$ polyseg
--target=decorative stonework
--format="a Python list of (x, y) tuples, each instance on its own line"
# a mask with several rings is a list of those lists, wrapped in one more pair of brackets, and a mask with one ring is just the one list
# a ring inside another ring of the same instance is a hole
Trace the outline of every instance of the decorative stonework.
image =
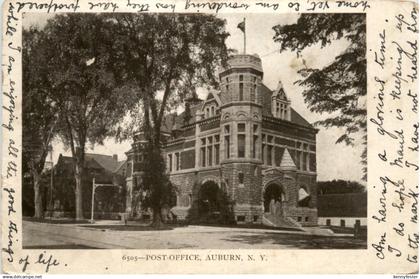
[[(262, 224), (267, 214), (275, 214), (272, 212), (264, 213), (268, 200), (266, 192), (270, 185), (278, 187), (284, 195), (280, 197), (281, 201), (281, 215), (270, 216), (271, 220), (278, 220), (291, 226), (313, 225), (317, 222), (316, 199), (316, 173), (314, 169), (306, 170), (296, 166), (296, 155), (303, 150), (306, 154), (315, 155), (316, 135), (317, 131), (301, 118), (299, 123), (291, 121), (290, 114), (291, 110), (289, 101), (281, 83), (275, 92), (263, 92), (268, 89), (262, 84), (263, 75), (260, 57), (252, 55), (235, 55), (228, 60), (229, 67), (220, 71), (220, 92), (210, 92), (205, 100), (197, 103), (192, 109), (196, 120), (181, 127), (181, 136), (171, 138), (165, 147), (164, 158), (172, 161), (172, 166), (176, 166), (177, 160), (181, 158), (180, 169), (174, 168), (169, 172), (171, 182), (177, 187), (177, 204), (171, 211), (178, 220), (200, 220), (200, 208), (207, 202), (200, 191), (207, 182), (214, 182), (218, 187), (209, 186), (219, 197), (223, 197), (225, 204), (221, 207), (230, 209), (235, 222), (243, 223)], [(279, 99), (287, 103), (287, 112), (282, 119), (272, 115), (272, 101)], [(304, 185), (311, 198), (306, 207), (298, 207), (300, 185)], [(270, 153), (270, 164), (267, 157)], [(215, 215), (220, 214), (216, 209)], [(270, 147), (271, 153), (266, 150)]]

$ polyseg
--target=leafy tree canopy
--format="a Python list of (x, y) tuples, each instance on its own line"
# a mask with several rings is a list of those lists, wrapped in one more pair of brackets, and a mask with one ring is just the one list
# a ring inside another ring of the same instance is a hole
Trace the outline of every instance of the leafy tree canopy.
[(57, 131), (58, 111), (58, 107), (56, 102), (51, 97), (48, 85), (48, 74), (43, 67), (48, 63), (48, 59), (42, 51), (43, 43), (43, 33), (35, 28), (23, 31), (22, 42), (23, 76), (22, 80), (23, 96), (22, 108), (23, 132), (23, 157), (22, 164), (23, 176), (30, 179), (24, 179), (23, 187), (27, 190), (32, 187), (34, 191), (34, 198), (33, 202), (35, 210), (35, 217), (42, 218), (44, 209), (42, 198), (42, 190), (41, 175), (44, 169), (45, 162), (50, 149), (50, 145)]
[(160, 126), (165, 113), (176, 106), (198, 86), (205, 86), (217, 87), (216, 67), (227, 60), (228, 51), (224, 42), (229, 35), (225, 30), (225, 21), (210, 15), (172, 14), (114, 14), (109, 16), (109, 20), (114, 23), (114, 44), (110, 52), (116, 62), (114, 68), (119, 79), (126, 81), (126, 86), (132, 86), (138, 92), (137, 97), (143, 102), (143, 110), (146, 114), (144, 120), (149, 119), (147, 113), (151, 113), (150, 123), (145, 123), (154, 127), (156, 131)]
[[(316, 123), (323, 126), (343, 128), (344, 133), (338, 137), (336, 143), (344, 142), (349, 145), (355, 144), (355, 134), (361, 134), (364, 146), (366, 146), (367, 135), (366, 112), (366, 45), (366, 14), (302, 14), (295, 24), (281, 26), (279, 25), (273, 27), (275, 34), (273, 39), (280, 44), (280, 51), (289, 50), (296, 51), (299, 57), (304, 49), (320, 43), (321, 47), (325, 47), (335, 40), (345, 38), (349, 43), (344, 52), (337, 55), (332, 63), (321, 69), (304, 68), (298, 71), (302, 78), (296, 82), (304, 88), (303, 97), (311, 112), (327, 114), (328, 117)], [(361, 155), (362, 163), (366, 166), (366, 147)], [(366, 167), (364, 167), (364, 176), (366, 180)]]

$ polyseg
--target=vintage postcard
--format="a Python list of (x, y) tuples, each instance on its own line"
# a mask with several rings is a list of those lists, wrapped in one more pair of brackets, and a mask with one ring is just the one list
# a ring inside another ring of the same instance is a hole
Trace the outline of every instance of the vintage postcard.
[(366, 1), (328, 0), (315, 1), (89, 0), (9, 0), (3, 3), (2, 113), (2, 272), (9, 274), (195, 274), (199, 273), (216, 274), (369, 273), (418, 274), (418, 171), (419, 167), (418, 70), (418, 3), (414, 1)]

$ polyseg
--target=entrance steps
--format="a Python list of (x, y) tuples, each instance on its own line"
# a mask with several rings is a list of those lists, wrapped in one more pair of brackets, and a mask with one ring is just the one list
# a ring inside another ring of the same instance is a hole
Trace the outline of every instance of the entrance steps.
[(303, 230), (302, 225), (297, 222), (291, 218), (290, 217), (278, 216), (274, 215), (270, 213), (264, 213), (262, 220), (263, 224), (268, 226), (280, 228), (286, 228)]

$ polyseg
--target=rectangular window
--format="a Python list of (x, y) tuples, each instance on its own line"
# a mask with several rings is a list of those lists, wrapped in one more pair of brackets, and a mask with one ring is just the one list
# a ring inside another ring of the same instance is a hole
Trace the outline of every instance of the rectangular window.
[(215, 164), (218, 165), (220, 160), (219, 155), (220, 157), (220, 148), (219, 144), (217, 144), (213, 147), (215, 148), (214, 154), (215, 152), (214, 157), (215, 155)]
[(176, 170), (179, 170), (180, 168), (180, 158), (179, 153), (175, 153), (176, 166)]
[(225, 157), (226, 159), (230, 158), (230, 136), (225, 136)]
[(340, 225), (341, 227), (345, 227), (345, 220), (341, 219), (340, 221)]
[(224, 129), (224, 133), (227, 134), (231, 133), (230, 132), (230, 126), (229, 125), (225, 125)]
[(270, 145), (268, 145), (267, 152), (267, 165), (272, 165), (272, 151), (273, 147)]
[(238, 131), (239, 133), (244, 132), (245, 132), (245, 124), (243, 123), (239, 123), (238, 126)]
[(169, 172), (172, 172), (172, 154), (169, 154), (168, 157), (168, 166)]
[(245, 157), (245, 135), (241, 134), (239, 134), (238, 137), (238, 157), (241, 158)]
[(239, 87), (239, 101), (242, 101), (243, 99), (243, 82), (242, 84), (243, 79), (243, 75), (239, 75), (239, 82), (240, 80)]
[(309, 169), (307, 168), (308, 166), (307, 162), (308, 158), (308, 153), (304, 152), (303, 151), (302, 166), (302, 170), (306, 171)]
[(200, 151), (201, 161), (201, 166), (204, 167), (206, 166), (206, 148), (204, 147), (202, 147)]
[(296, 151), (296, 155), (295, 159), (296, 158), (295, 162), (296, 166), (300, 171), (301, 169), (301, 154), (302, 152), (300, 151)]
[(208, 165), (208, 166), (212, 166), (212, 158), (213, 160), (212, 155), (212, 146), (208, 146), (207, 149)]
[(308, 156), (310, 156), (309, 161), (309, 169), (311, 172), (315, 172), (316, 170), (316, 155), (312, 153)]
[(237, 221), (240, 222), (245, 222), (245, 216), (241, 215), (239, 216), (237, 216)]
[(225, 159), (229, 159), (230, 157), (230, 127), (229, 125), (225, 125), (224, 128), (225, 140), (224, 145)]
[(244, 182), (244, 173), (243, 172), (239, 172), (238, 175), (239, 184), (243, 184)]
[(282, 157), (283, 157), (284, 150), (285, 149), (277, 146), (275, 148), (275, 164), (276, 166), (280, 166)]
[(258, 136), (254, 135), (253, 138), (252, 154), (252, 157), (255, 158), (257, 157), (257, 148)]
[(263, 164), (266, 164), (266, 158), (265, 154), (266, 150), (266, 146), (267, 145), (263, 144), (262, 145), (261, 157)]

